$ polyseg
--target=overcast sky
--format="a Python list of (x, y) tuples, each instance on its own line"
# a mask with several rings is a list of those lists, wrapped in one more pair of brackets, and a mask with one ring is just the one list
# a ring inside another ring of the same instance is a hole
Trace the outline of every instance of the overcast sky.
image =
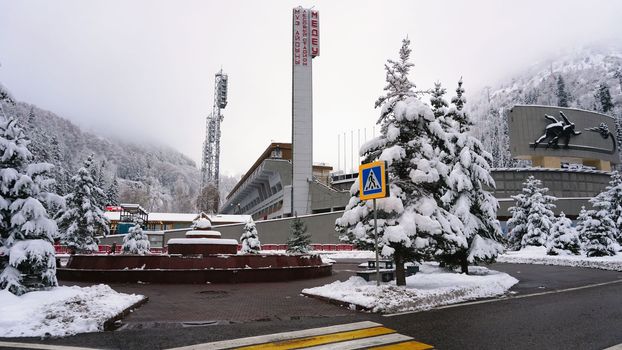
[(228, 174), (244, 173), (271, 141), (291, 142), (291, 11), (294, 6), (315, 7), (320, 13), (320, 56), (313, 60), (314, 98), (314, 161), (330, 163), (337, 168), (337, 135), (354, 130), (356, 148), (357, 129), (367, 128), (369, 136), (379, 113), (372, 106), (384, 87), (383, 65), (386, 59), (396, 57), (402, 38), (408, 35), (412, 42), (415, 67), (412, 78), (419, 88), (429, 88), (436, 79), (452, 90), (457, 80), (463, 75), (467, 92), (474, 96), (483, 86), (492, 85), (555, 53), (593, 44), (619, 44), (622, 40), (622, 1), (352, 1), (81, 1), (0, 1), (0, 81), (11, 90), (16, 98), (52, 111), (95, 133), (139, 140), (153, 140), (172, 146), (200, 163), (206, 116), (212, 109), (214, 75), (221, 67), (229, 76), (229, 98), (222, 127), (221, 152), (221, 171)]

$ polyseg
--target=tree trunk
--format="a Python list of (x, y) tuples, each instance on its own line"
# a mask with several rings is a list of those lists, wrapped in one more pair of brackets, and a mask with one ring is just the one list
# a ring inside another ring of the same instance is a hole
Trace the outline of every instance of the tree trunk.
[(462, 253), (460, 258), (461, 260), (461, 272), (468, 275), (469, 274), (468, 269), (468, 263), (467, 256), (466, 252), (464, 253)]
[(396, 275), (396, 285), (400, 286), (404, 286), (406, 285), (404, 263), (401, 254), (397, 251), (395, 251), (394, 256), (395, 267)]

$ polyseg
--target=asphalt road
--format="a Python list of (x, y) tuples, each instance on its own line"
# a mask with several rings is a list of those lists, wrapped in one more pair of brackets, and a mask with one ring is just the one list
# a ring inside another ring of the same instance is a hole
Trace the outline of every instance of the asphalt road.
[[(388, 317), (381, 315), (350, 311), (338, 307), (317, 304), (317, 300), (297, 296), (293, 303), (271, 304), (269, 308), (278, 308), (287, 305), (284, 310), (272, 310), (271, 316), (258, 319), (217, 322), (212, 325), (192, 326), (187, 323), (173, 322), (150, 323), (143, 320), (134, 324), (143, 326), (125, 327), (118, 331), (77, 335), (72, 337), (53, 339), (28, 339), (20, 338), (12, 340), (52, 344), (121, 349), (156, 349), (332, 325), (367, 320), (375, 321), (422, 342), (434, 345), (440, 349), (603, 349), (622, 342), (622, 283), (614, 282), (622, 279), (622, 273), (590, 269), (534, 265), (497, 264), (491, 268), (506, 272), (518, 278), (521, 282), (512, 288), (512, 296), (506, 299)], [(343, 279), (353, 265), (336, 264), (336, 275)], [(271, 285), (273, 296), (278, 299), (281, 293), (292, 294), (287, 288)], [(609, 282), (614, 283), (586, 288), (563, 291), (567, 289)], [(140, 308), (135, 316), (140, 319)], [(157, 313), (152, 309), (153, 317), (157, 317)], [(239, 305), (242, 310), (247, 306)]]

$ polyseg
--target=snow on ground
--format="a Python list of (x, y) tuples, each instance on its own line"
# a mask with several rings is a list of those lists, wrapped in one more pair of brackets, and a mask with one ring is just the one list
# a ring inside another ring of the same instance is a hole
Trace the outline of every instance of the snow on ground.
[(552, 256), (546, 254), (546, 248), (541, 246), (539, 247), (529, 246), (517, 251), (509, 251), (497, 257), (497, 262), (508, 263), (533, 264), (554, 265), (593, 268), (608, 270), (622, 271), (622, 254), (618, 253), (616, 256), (594, 257), (588, 257), (584, 255), (566, 255)]
[(338, 281), (319, 287), (304, 289), (302, 293), (334, 299), (346, 303), (362, 306), (375, 312), (391, 313), (396, 312), (426, 310), (438, 306), (462, 302), (475, 299), (498, 296), (506, 293), (508, 289), (519, 281), (508, 274), (488, 269), (484, 267), (469, 267), (471, 275), (466, 275), (440, 268), (434, 263), (424, 263), (420, 268), (420, 272), (413, 276), (406, 277), (407, 287), (398, 287), (392, 282), (388, 284), (381, 284), (378, 288), (375, 281), (366, 282), (362, 277), (354, 276), (345, 281)]
[[(313, 250), (308, 253), (313, 255), (316, 254), (320, 255), (324, 258), (335, 260), (344, 259), (364, 259), (375, 260), (375, 253), (372, 251), (361, 251), (357, 250), (347, 251), (329, 251), (317, 250)], [(261, 250), (260, 254), (268, 255), (269, 254), (287, 254), (285, 250)]]
[(5, 290), (0, 290), (0, 337), (16, 337), (65, 336), (78, 333), (102, 331), (104, 322), (113, 317), (145, 297), (141, 295), (118, 293), (106, 285), (101, 284), (89, 287), (67, 286), (56, 287), (45, 291), (30, 292), (18, 297)]
[[(351, 251), (314, 251), (313, 254), (319, 254), (326, 257), (334, 260), (345, 259), (362, 259), (375, 260), (375, 252), (371, 251), (357, 250), (353, 250)], [(382, 255), (380, 258), (383, 259)]]

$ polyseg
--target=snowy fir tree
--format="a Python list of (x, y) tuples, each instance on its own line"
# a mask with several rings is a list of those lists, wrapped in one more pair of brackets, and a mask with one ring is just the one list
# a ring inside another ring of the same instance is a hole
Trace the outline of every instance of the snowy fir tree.
[[(107, 199), (106, 194), (104, 190), (105, 184), (103, 170), (105, 166), (105, 159), (99, 166), (94, 162), (92, 162), (90, 167), (91, 177), (93, 180), (93, 184), (96, 188), (93, 192), (93, 201), (98, 208), (104, 209)], [(94, 158), (94, 154), (91, 154), (90, 158), (93, 159)]]
[(451, 159), (447, 159), (451, 165), (447, 184), (449, 188), (442, 197), (443, 205), (463, 223), (463, 235), (467, 242), (467, 247), (454, 246), (450, 249), (444, 248), (439, 260), (449, 266), (460, 266), (463, 273), (468, 273), (468, 263), (493, 262), (497, 255), (503, 252), (501, 225), (496, 218), (498, 203), (496, 199), (485, 187), (495, 188), (495, 183), (490, 173), (491, 155), (484, 150), (480, 142), (469, 133), (473, 124), (470, 117), (464, 110), (465, 99), (463, 95), (462, 79), (460, 79), (452, 105), (448, 111), (447, 116), (454, 128), (450, 136), (451, 145), (453, 146)]
[(566, 217), (562, 211), (551, 228), (547, 252), (548, 255), (579, 255), (581, 250), (581, 245), (578, 232), (575, 227), (572, 226), (572, 221)]
[(606, 114), (610, 112), (614, 107), (611, 96), (609, 86), (602, 82), (599, 86), (597, 91), (595, 95), (595, 99), (597, 103), (597, 109), (601, 112)]
[[(361, 146), (360, 153), (366, 163), (376, 160), (386, 161), (390, 186), (390, 197), (377, 200), (379, 245), (383, 256), (394, 258), (396, 269), (396, 284), (405, 285), (404, 262), (414, 260), (420, 260), (433, 254), (438, 241), (453, 242), (452, 246), (467, 247), (467, 241), (463, 239), (460, 220), (437, 204), (443, 192), (448, 169), (442, 160), (447, 142), (447, 136), (441, 124), (430, 107), (419, 98), (414, 85), (409, 79), (409, 73), (413, 65), (409, 60), (411, 51), (409, 39), (404, 39), (399, 54), (399, 60), (391, 60), (385, 65), (386, 77), (385, 95), (377, 100), (375, 106), (380, 109), (380, 135)], [(358, 191), (353, 184), (351, 191), (352, 196), (342, 217), (336, 221), (337, 227), (350, 242), (374, 242), (373, 232), (372, 201), (360, 201), (357, 195)]]
[(434, 89), (432, 89), (430, 96), (430, 100), (431, 108), (433, 112), (435, 117), (443, 127), (445, 131), (450, 131), (450, 125), (446, 123), (446, 116), (449, 106), (448, 101), (443, 97), (446, 93), (446, 89), (442, 87), (441, 82), (435, 82), (434, 85)]
[(45, 205), (59, 197), (45, 191), (54, 184), (47, 175), (53, 166), (49, 163), (32, 163), (33, 156), (28, 149), (29, 142), (26, 138), (23, 130), (19, 127), (15, 118), (6, 116), (0, 100), (0, 289), (5, 289), (18, 296), (27, 292), (57, 285), (55, 253), (52, 243), (57, 230), (56, 224), (48, 215)]
[(601, 256), (611, 256), (616, 254), (612, 232), (617, 230), (614, 223), (609, 214), (609, 203), (601, 196), (597, 196), (590, 200), (594, 208), (589, 214), (590, 216), (583, 225), (582, 231), (582, 236), (585, 241), (584, 249), (588, 257)]
[(119, 197), (119, 185), (117, 177), (115, 176), (112, 182), (106, 191), (106, 204), (108, 205), (117, 206), (120, 204)]
[(511, 248), (518, 249), (528, 246), (541, 246), (545, 245), (548, 239), (548, 234), (554, 221), (554, 215), (552, 209), (556, 206), (552, 203), (557, 199), (553, 196), (547, 195), (548, 188), (542, 186), (542, 182), (530, 175), (523, 184), (522, 193), (511, 197), (516, 200), (515, 206), (508, 208), (512, 216), (508, 221), (509, 235), (509, 243)]
[(590, 214), (588, 210), (586, 210), (585, 206), (582, 206), (580, 210), (579, 214), (576, 220), (576, 224), (575, 228), (579, 236), (580, 241), (583, 247), (587, 244), (587, 240), (585, 236), (585, 230), (586, 224), (591, 218)]
[(66, 209), (57, 221), (61, 232), (61, 242), (69, 247), (72, 251), (83, 252), (95, 251), (98, 249), (96, 235), (109, 235), (109, 223), (102, 210), (98, 206), (95, 197), (95, 192), (103, 197), (103, 192), (95, 184), (91, 174), (92, 159), (90, 156), (85, 162), (83, 167), (79, 169), (76, 175), (72, 177), (72, 192), (65, 196), (66, 204)]
[(622, 176), (618, 171), (612, 172), (610, 182), (603, 192), (598, 195), (601, 199), (609, 204), (609, 214), (617, 229), (612, 234), (612, 238), (622, 245)]
[(150, 243), (147, 234), (143, 232), (140, 222), (136, 222), (134, 226), (130, 228), (128, 233), (124, 236), (123, 241), (122, 252), (125, 254), (134, 254), (143, 255), (150, 254)]
[(251, 218), (244, 226), (244, 230), (240, 239), (240, 242), (242, 246), (241, 251), (242, 254), (257, 254), (261, 252), (261, 247), (255, 223)]
[(306, 225), (296, 215), (290, 227), (291, 231), (287, 241), (287, 252), (295, 254), (305, 254), (309, 252), (311, 248), (311, 236), (307, 232)]
[(567, 92), (565, 87), (565, 83), (561, 75), (559, 75), (557, 79), (557, 91), (556, 89), (557, 105), (560, 107), (569, 107), (569, 96)]

